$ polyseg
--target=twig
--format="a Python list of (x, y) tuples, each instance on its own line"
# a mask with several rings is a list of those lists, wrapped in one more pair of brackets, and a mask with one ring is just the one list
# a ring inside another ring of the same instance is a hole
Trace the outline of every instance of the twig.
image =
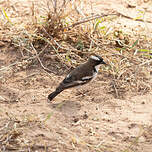
[(62, 49), (66, 49), (67, 48), (63, 48), (59, 43), (56, 42), (58, 41), (54, 40), (54, 38), (48, 33), (44, 27), (43, 28), (44, 32), (52, 39), (50, 40), (53, 40), (56, 45), (60, 48)]
[[(65, 48), (63, 47), (55, 40), (54, 39), (46, 30), (47, 29), (43, 28), (44, 32), (49, 36), (52, 41), (54, 41), (55, 44), (61, 49), (68, 51), (70, 51), (70, 50), (69, 48)], [(56, 48), (52, 45), (51, 45), (57, 54), (57, 58), (59, 55), (60, 59), (62, 59), (60, 54), (58, 52)], [(77, 52), (78, 50), (71, 46), (73, 48), (71, 50), (74, 50)], [(47, 41), (48, 42), (50, 43), (51, 42)], [(71, 51), (71, 53), (72, 53), (72, 52)]]
[[(0, 69), (0, 71), (6, 70), (7, 69), (17, 64), (23, 63), (21, 62), (16, 62), (14, 63), (13, 63), (7, 66)], [(35, 56), (29, 58), (25, 60), (28, 60), (26, 61), (33, 59), (37, 57)]]
[[(54, 42), (59, 48), (67, 51), (71, 51), (71, 50), (78, 52), (78, 51), (80, 52), (82, 52), (76, 49), (70, 45), (71, 48), (65, 48), (63, 47), (55, 40), (54, 39), (46, 30), (47, 29), (43, 28), (44, 32), (49, 36), (52, 41), (54, 41)], [(60, 55), (55, 47), (51, 44), (51, 45), (56, 52), (59, 57)], [(50, 43), (48, 40), (47, 42), (50, 44)], [(92, 41), (95, 43), (93, 40)], [(76, 55), (75, 52), (74, 54)], [(78, 54), (77, 56), (79, 57)], [(71, 53), (72, 53), (73, 52), (71, 52)]]
[(88, 36), (91, 41), (92, 42), (100, 48), (101, 48), (103, 47), (99, 44), (97, 43), (99, 42), (97, 42), (92, 38), (89, 36)]
[(74, 27), (80, 24), (88, 22), (96, 19), (108, 16), (113, 15), (114, 15), (114, 16), (118, 14), (100, 14), (102, 15), (97, 15), (89, 17), (86, 18), (71, 25), (65, 28), (67, 28)]
[[(36, 54), (36, 57), (38, 60), (43, 69), (50, 72), (54, 72), (44, 66), (41, 61), (38, 54), (36, 49), (34, 47), (32, 43), (31, 42), (31, 47), (32, 47)], [(43, 51), (44, 51), (44, 50), (43, 49)]]
[(129, 16), (123, 14), (119, 12), (111, 14), (104, 14), (91, 16), (86, 18), (71, 25), (67, 27), (66, 28), (66, 29), (72, 27), (74, 27), (80, 24), (88, 22), (99, 18), (110, 16), (119, 16), (129, 19), (136, 21), (145, 22), (152, 23), (152, 21), (145, 21), (142, 19), (135, 19)]
[[(0, 71), (6, 70), (7, 69), (17, 64), (23, 63), (21, 62), (23, 61), (19, 62), (16, 62), (9, 65), (0, 69)], [(38, 56), (46, 49), (48, 45), (46, 45), (46, 46), (40, 53), (35, 56), (28, 58), (27, 61), (33, 59), (38, 57), (36, 56)]]
[(152, 58), (151, 60), (149, 60), (140, 64), (139, 66), (143, 66), (144, 65), (152, 62)]
[(33, 55), (33, 54), (30, 50), (25, 47), (15, 43), (12, 43), (13, 45), (19, 47), (23, 47), (25, 50)]

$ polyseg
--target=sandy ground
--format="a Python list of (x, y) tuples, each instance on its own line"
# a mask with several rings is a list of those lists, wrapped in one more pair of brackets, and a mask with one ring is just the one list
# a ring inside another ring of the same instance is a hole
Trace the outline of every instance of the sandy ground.
[[(66, 72), (59, 76), (54, 74), (45, 72), (42, 68), (37, 66), (25, 67), (19, 67), (19, 64), (6, 68), (7, 66), (20, 60), (21, 56), (20, 52), (10, 45), (10, 42), (0, 40), (0, 69), (4, 68), (4, 69), (0, 71), (0, 142), (1, 151), (31, 151), (66, 152), (135, 152), (152, 152), (152, 93), (134, 95), (134, 96), (127, 94), (126, 99), (116, 99), (113, 95), (108, 93), (108, 86), (111, 81), (106, 74), (100, 73), (95, 81), (81, 88), (82, 94), (76, 89), (67, 90), (55, 98), (53, 102), (49, 103), (47, 101), (47, 95), (55, 89), (55, 88), (64, 77)], [(126, 8), (126, 4), (122, 1), (117, 1), (111, 0), (98, 5), (98, 7), (105, 8), (105, 9), (110, 6), (115, 9), (117, 2), (119, 7), (122, 6)]]

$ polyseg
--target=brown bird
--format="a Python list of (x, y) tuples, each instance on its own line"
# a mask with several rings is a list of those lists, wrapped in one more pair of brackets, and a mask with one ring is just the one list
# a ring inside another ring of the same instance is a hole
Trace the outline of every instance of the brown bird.
[(82, 64), (74, 69), (74, 70), (71, 71), (59, 85), (56, 89), (55, 91), (48, 95), (49, 102), (50, 101), (54, 98), (60, 93), (64, 90), (67, 89), (77, 86), (80, 86), (85, 84), (89, 82), (94, 79), (97, 75), (99, 68), (100, 65), (102, 64), (106, 64), (103, 59), (103, 58), (97, 55), (92, 55), (86, 63)]

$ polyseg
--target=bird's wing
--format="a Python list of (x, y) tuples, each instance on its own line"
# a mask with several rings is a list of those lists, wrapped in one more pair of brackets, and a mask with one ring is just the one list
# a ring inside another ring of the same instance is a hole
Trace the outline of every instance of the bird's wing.
[(60, 88), (67, 89), (68, 88), (75, 87), (76, 86), (85, 84), (90, 81), (93, 77), (94, 76), (88, 76), (77, 79), (78, 78), (73, 75), (69, 75), (71, 74), (67, 75), (66, 77), (61, 83), (59, 87)]

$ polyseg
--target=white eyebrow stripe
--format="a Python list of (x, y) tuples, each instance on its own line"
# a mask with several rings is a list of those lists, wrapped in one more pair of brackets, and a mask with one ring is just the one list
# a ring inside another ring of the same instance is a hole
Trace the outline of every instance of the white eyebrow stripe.
[(100, 61), (100, 60), (97, 56), (93, 56), (92, 54), (91, 59), (92, 59)]

